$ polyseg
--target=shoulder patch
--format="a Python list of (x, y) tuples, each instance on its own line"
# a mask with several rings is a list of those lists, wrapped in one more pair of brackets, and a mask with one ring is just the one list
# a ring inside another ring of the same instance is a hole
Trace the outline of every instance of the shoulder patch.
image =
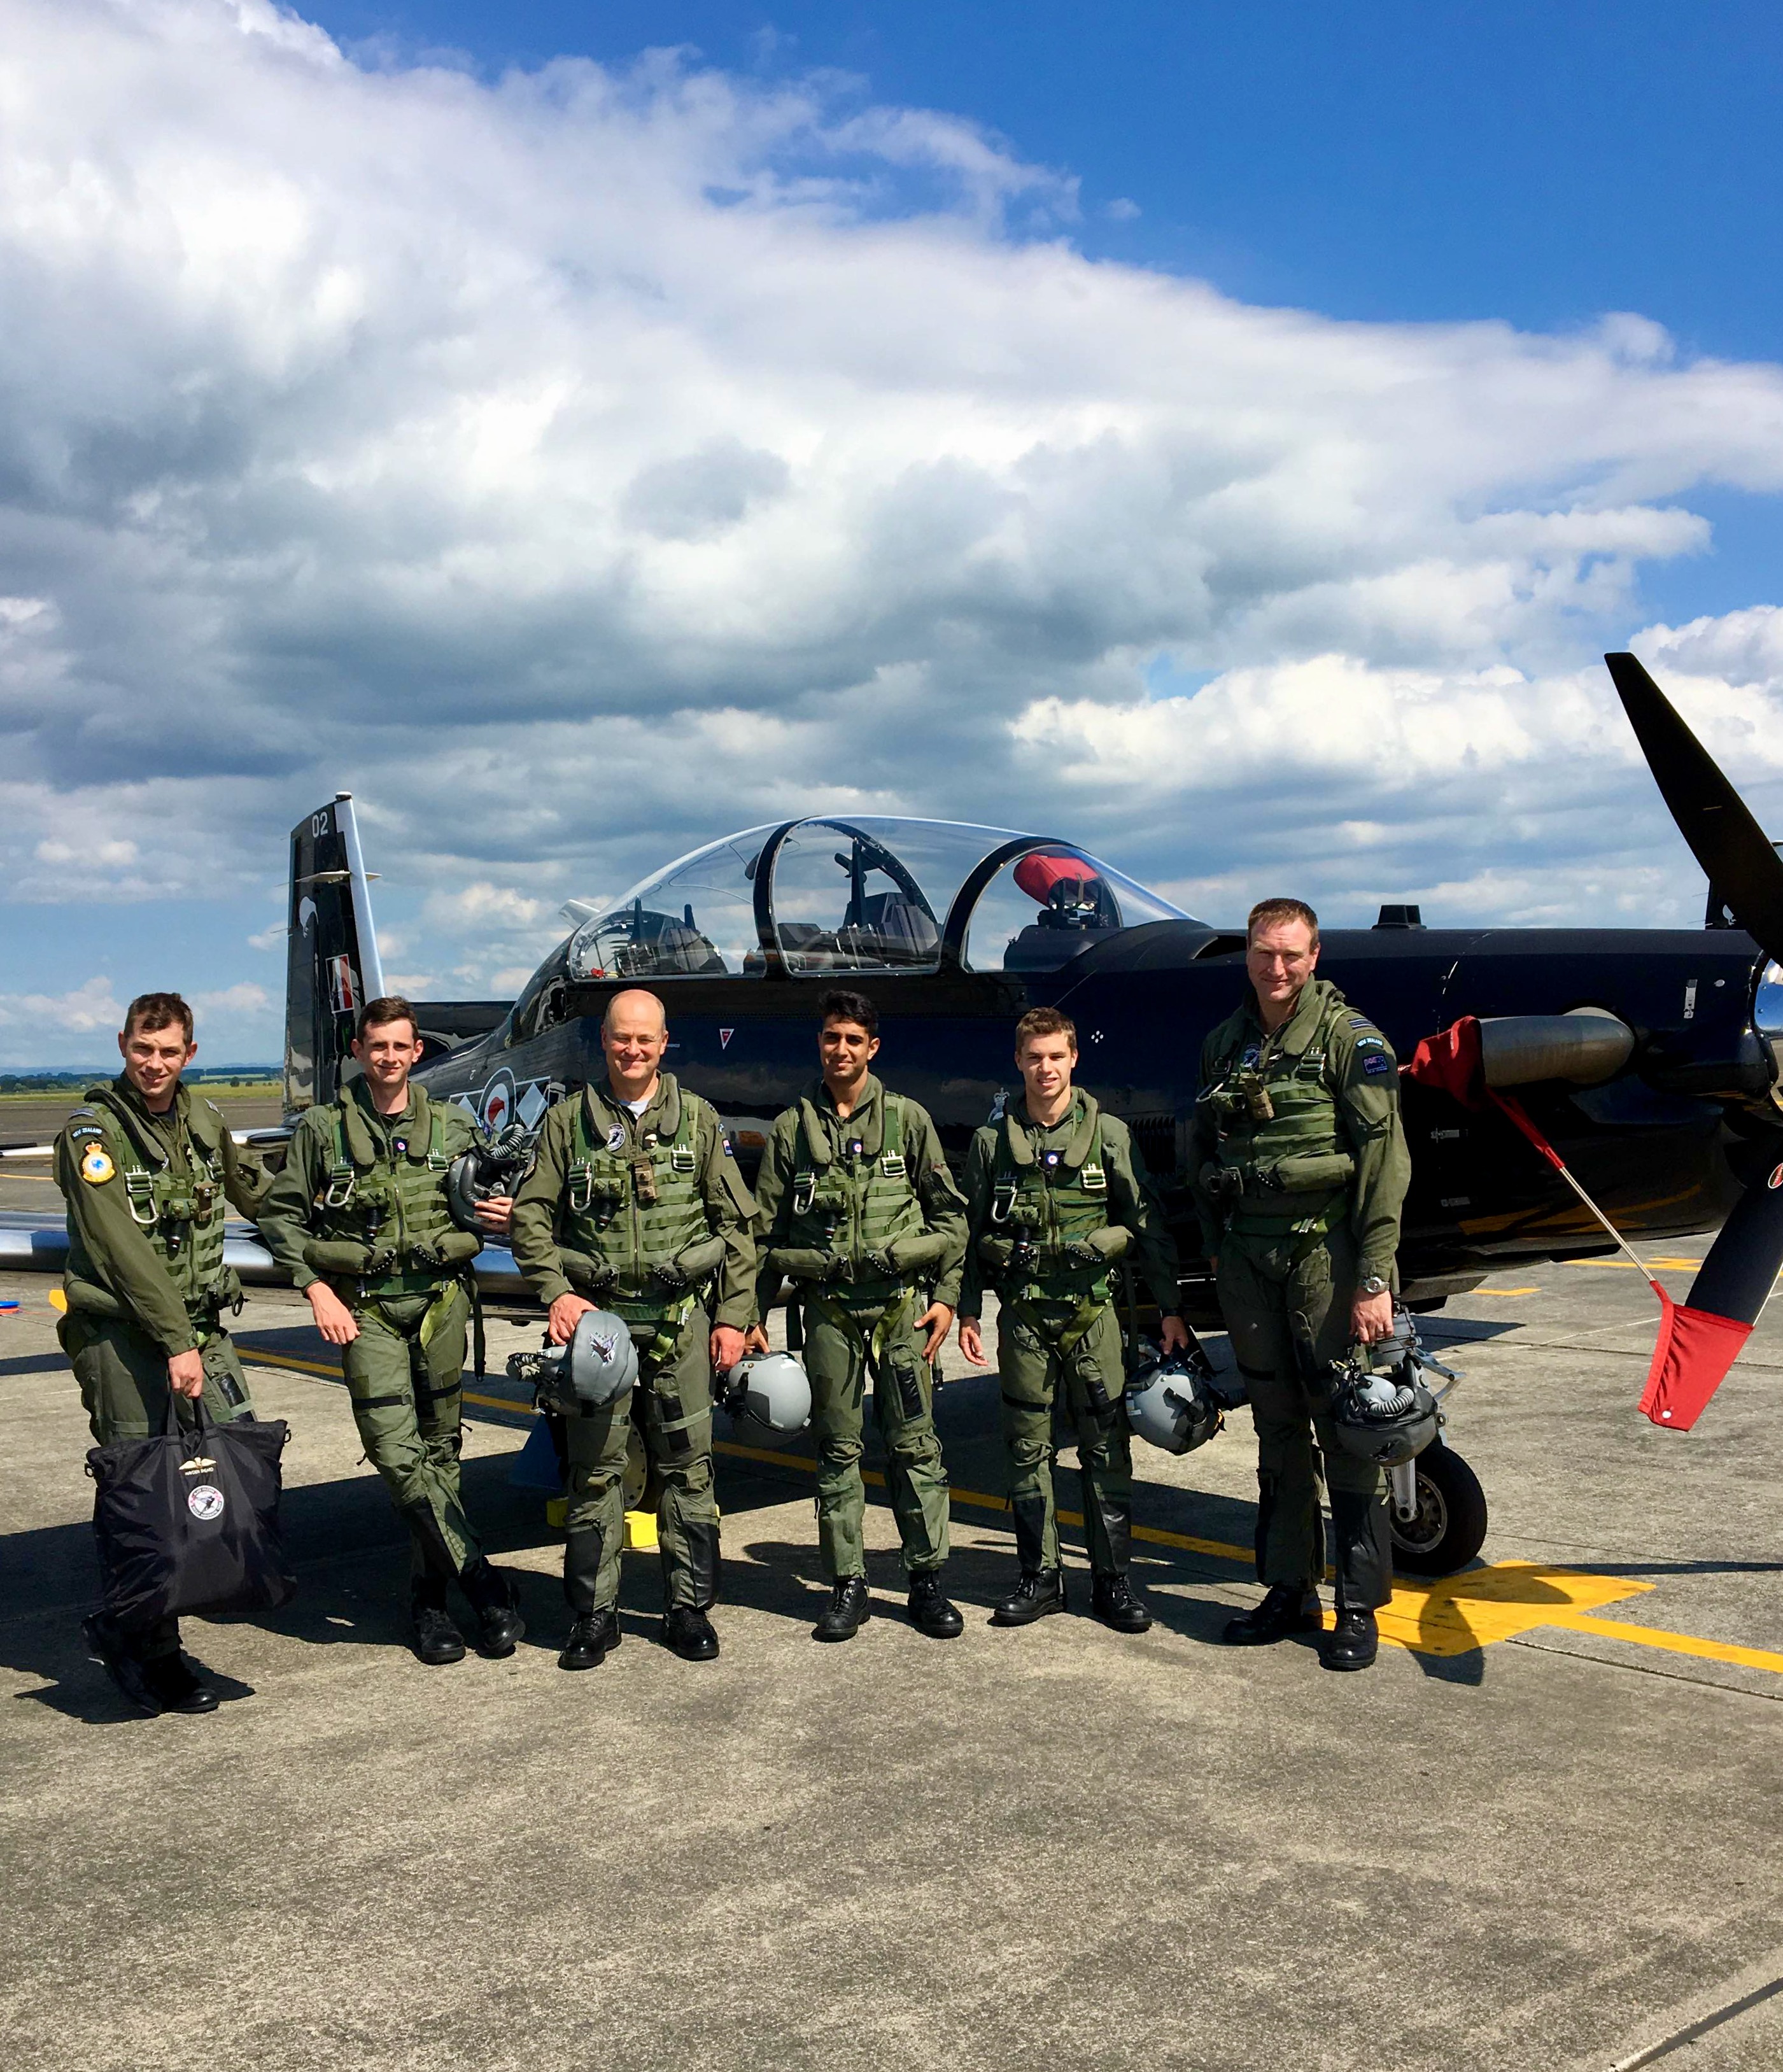
[(1385, 1039), (1378, 1034), (1370, 1034), (1356, 1037), (1354, 1047), (1358, 1050), (1385, 1050)]
[(80, 1170), (83, 1181), (96, 1186), (103, 1184), (114, 1178), (116, 1169), (106, 1150), (97, 1145), (87, 1150), (80, 1160)]
[(1349, 1025), (1353, 1030), (1370, 1030), (1373, 1026), (1366, 1018), (1353, 1015), (1350, 1018)]
[(1385, 1054), (1378, 1052), (1371, 1052), (1362, 1059), (1362, 1068), (1365, 1074), (1372, 1076), (1385, 1075), (1393, 1070), (1391, 1062)]
[(96, 1123), (85, 1123), (76, 1125), (71, 1125), (67, 1128), (66, 1133), (72, 1141), (104, 1137), (104, 1130)]

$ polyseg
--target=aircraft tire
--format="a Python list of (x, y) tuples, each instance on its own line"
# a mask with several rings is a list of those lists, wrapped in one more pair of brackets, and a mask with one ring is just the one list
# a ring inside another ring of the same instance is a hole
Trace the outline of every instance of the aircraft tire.
[(1419, 1576), (1442, 1576), (1460, 1570), (1478, 1553), (1485, 1537), (1488, 1519), (1486, 1499), (1480, 1482), (1465, 1461), (1438, 1439), (1416, 1457), (1418, 1512), (1411, 1520), (1402, 1521), (1389, 1510), (1395, 1565), (1400, 1572)]

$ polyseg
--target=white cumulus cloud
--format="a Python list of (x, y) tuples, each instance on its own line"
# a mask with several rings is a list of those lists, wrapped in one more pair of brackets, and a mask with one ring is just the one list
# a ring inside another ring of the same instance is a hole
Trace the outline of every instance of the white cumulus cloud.
[[(297, 14), (254, 0), (8, 0), (0, 175), (1, 882), (13, 900), (157, 900), (274, 879), (297, 815), (349, 787), (425, 991), (507, 985), (553, 937), (561, 898), (610, 889), (726, 827), (842, 805), (1057, 828), (1227, 913), (1284, 876), (1341, 904), (1409, 896), (1503, 919), (1602, 898), (1662, 919), (1701, 898), (1633, 753), (1596, 652), (1635, 634), (1641, 565), (1711, 544), (1691, 497), (1714, 486), (1783, 490), (1783, 371), (1690, 358), (1638, 314), (1549, 337), (1494, 324), (1367, 325), (1243, 305), (1195, 281), (1086, 258), (1072, 245), (1073, 183), (944, 112), (875, 106), (834, 80), (762, 85), (659, 53), (620, 70), (571, 59), (487, 83), (443, 66), (357, 64)], [(1752, 610), (1635, 638), (1744, 776), (1771, 771), (1781, 686), (1773, 613)]]

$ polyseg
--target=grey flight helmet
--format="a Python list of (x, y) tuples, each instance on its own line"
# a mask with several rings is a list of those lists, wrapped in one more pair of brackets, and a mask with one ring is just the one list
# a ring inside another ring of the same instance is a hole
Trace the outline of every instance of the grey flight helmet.
[(769, 1447), (783, 1447), (808, 1426), (813, 1408), (809, 1379), (801, 1362), (789, 1353), (748, 1353), (725, 1375), (721, 1400), (726, 1412), (743, 1424), (746, 1436), (760, 1439)]
[(1371, 1346), (1354, 1347), (1348, 1359), (1334, 1363), (1329, 1415), (1337, 1442), (1352, 1456), (1383, 1469), (1408, 1463), (1436, 1438), (1442, 1422), (1438, 1401), (1424, 1379), (1424, 1363), (1415, 1324), (1403, 1308), (1395, 1305), (1394, 1333)]
[(1211, 1369), (1205, 1354), (1198, 1347), (1190, 1351), (1178, 1350), (1152, 1356), (1132, 1375), (1123, 1398), (1123, 1408), (1129, 1429), (1137, 1436), (1168, 1452), (1182, 1455), (1210, 1441), (1222, 1428), (1224, 1404), (1211, 1384)]
[(629, 1326), (611, 1311), (594, 1309), (581, 1316), (568, 1346), (515, 1355), (506, 1363), (510, 1379), (534, 1386), (539, 1408), (570, 1414), (599, 1409), (616, 1402), (635, 1386), (640, 1368)]

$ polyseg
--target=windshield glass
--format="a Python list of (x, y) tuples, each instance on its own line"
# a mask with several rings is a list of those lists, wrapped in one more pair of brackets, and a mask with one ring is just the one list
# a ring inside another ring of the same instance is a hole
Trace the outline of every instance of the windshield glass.
[(1159, 920), (1189, 919), (1181, 911), (1120, 873), (1070, 847), (1050, 845), (1037, 848), (1002, 867), (981, 894), (971, 915), (963, 961), (972, 970), (1022, 972), (1054, 970), (1092, 945), (1128, 928)]
[(764, 826), (725, 837), (684, 857), (604, 907), (579, 928), (569, 945), (569, 970), (578, 980), (613, 978), (639, 979), (752, 971), (760, 968), (754, 905), (754, 863), (772, 828)]

